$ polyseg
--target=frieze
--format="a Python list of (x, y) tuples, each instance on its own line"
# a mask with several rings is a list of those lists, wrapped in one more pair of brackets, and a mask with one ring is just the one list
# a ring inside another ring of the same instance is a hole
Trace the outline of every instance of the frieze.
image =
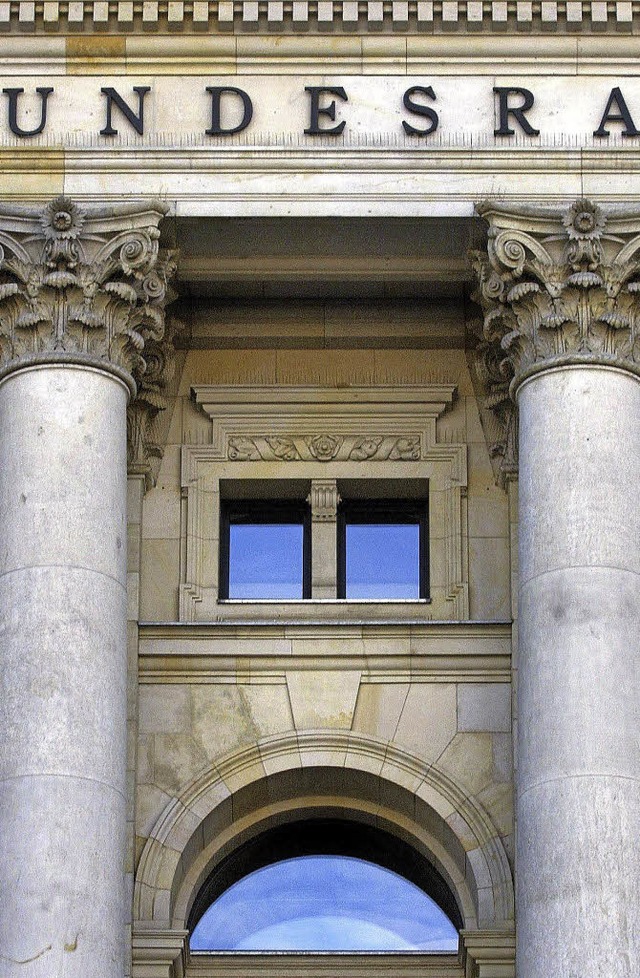
[[(106, 147), (117, 136), (157, 142), (160, 130), (149, 128), (149, 116), (161, 127), (164, 119), (181, 128), (170, 136), (213, 145), (235, 144), (239, 135), (251, 145), (264, 140), (265, 134), (256, 133), (255, 120), (261, 113), (273, 114), (271, 133), (322, 145), (322, 140), (337, 141), (339, 137), (371, 139), (378, 131), (379, 120), (387, 118), (393, 127), (380, 138), (390, 146), (399, 137), (437, 142), (448, 132), (452, 138), (467, 132), (517, 143), (524, 138), (547, 137), (556, 130), (557, 117), (563, 113), (565, 137), (571, 132), (577, 115), (568, 85), (560, 104), (557, 91), (528, 82), (515, 81), (506, 87), (479, 82), (471, 91), (459, 90), (456, 115), (451, 113), (450, 98), (460, 85), (455, 78), (408, 77), (402, 86), (369, 83), (365, 89), (353, 78), (339, 78), (317, 87), (302, 76), (286, 94), (275, 85), (270, 93), (253, 77), (230, 77), (235, 84), (211, 85), (204, 79), (182, 80), (173, 87), (171, 108), (179, 107), (178, 115), (166, 109), (167, 92), (158, 80), (155, 85), (112, 87), (85, 79), (82, 90), (93, 107), (87, 106), (86, 119), (74, 119), (70, 129), (67, 107), (72, 103), (74, 92), (65, 78), (50, 86), (33, 83), (28, 89), (3, 84), (0, 89), (6, 108), (6, 130), (3, 134), (23, 144), (39, 136), (67, 141), (81, 132)], [(606, 145), (610, 137), (640, 138), (636, 87), (628, 78), (610, 87), (606, 100), (598, 90), (582, 85), (577, 93), (585, 127), (580, 140)], [(28, 124), (23, 121), (31, 104), (34, 113)], [(377, 102), (378, 113), (371, 114), (372, 103)]]
[(364, 436), (336, 436), (332, 434), (322, 433), (313, 435), (297, 435), (289, 437), (281, 435), (245, 436), (229, 436), (227, 442), (227, 457), (232, 461), (317, 461), (321, 462), (338, 461), (412, 461), (421, 459), (421, 440), (419, 435), (389, 436), (368, 435)]

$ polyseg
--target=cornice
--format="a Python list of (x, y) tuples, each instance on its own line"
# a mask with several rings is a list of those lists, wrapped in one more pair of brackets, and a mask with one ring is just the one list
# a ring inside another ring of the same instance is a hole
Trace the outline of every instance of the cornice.
[(276, 978), (334, 978), (338, 974), (343, 978), (386, 978), (390, 973), (405, 978), (463, 978), (464, 972), (457, 954), (422, 954), (415, 952), (408, 954), (393, 952), (328, 953), (320, 954), (311, 952), (295, 953), (276, 952), (271, 954), (205, 953), (191, 952), (186, 978), (260, 978), (272, 975)]
[(89, 33), (109, 30), (166, 32), (184, 30), (228, 33), (261, 30), (282, 33), (301, 31), (358, 33), (381, 32), (411, 33), (425, 31), (497, 32), (512, 29), (523, 31), (602, 31), (610, 28), (632, 32), (640, 11), (636, 0), (470, 0), (313, 0), (4, 0), (0, 4), (0, 28), (23, 32), (64, 30)]
[(199, 75), (286, 74), (377, 75), (442, 75), (471, 74), (495, 77), (497, 66), (502, 75), (532, 76), (613, 74), (623, 78), (640, 75), (639, 36), (618, 29), (594, 33), (584, 30), (578, 33), (507, 30), (500, 32), (465, 32), (461, 30), (377, 33), (348, 32), (252, 32), (222, 33), (211, 30), (196, 33), (181, 28), (174, 32), (129, 32), (105, 27), (103, 32), (69, 33), (62, 30), (17, 32), (10, 25), (4, 25), (9, 34), (2, 35), (0, 22), (0, 58), (3, 76), (35, 77), (43, 74), (50, 78), (63, 75)]

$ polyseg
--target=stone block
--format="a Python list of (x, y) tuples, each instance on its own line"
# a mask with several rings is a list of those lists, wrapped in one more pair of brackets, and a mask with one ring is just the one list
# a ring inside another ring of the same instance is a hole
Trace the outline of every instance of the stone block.
[(246, 684), (238, 687), (240, 694), (257, 735), (260, 739), (293, 729), (293, 719), (290, 706), (288, 688), (286, 684)]
[(189, 733), (172, 733), (170, 734), (156, 734), (154, 738), (154, 783), (169, 793), (179, 796), (184, 787), (210, 767), (209, 756), (202, 746), (193, 739)]
[(136, 794), (136, 835), (141, 838), (148, 838), (156, 822), (174, 796), (154, 785), (147, 784), (139, 785)]
[(178, 578), (180, 563), (180, 540), (151, 539), (142, 541), (141, 589), (140, 594), (140, 618), (146, 621), (176, 621), (178, 616)]
[(238, 686), (227, 684), (201, 684), (191, 688), (192, 708), (192, 727), (194, 740), (211, 760), (218, 758), (240, 747), (256, 744), (260, 737), (260, 732), (249, 710), (247, 701)]
[(509, 543), (506, 538), (471, 538), (469, 542), (469, 590), (471, 618), (475, 620), (498, 621), (510, 621), (510, 593), (509, 588), (510, 566)]
[(462, 683), (457, 686), (458, 728), (459, 732), (484, 731), (511, 732), (511, 688), (509, 684), (489, 683)]
[(297, 730), (325, 728), (336, 728), (351, 729), (360, 681), (360, 672), (355, 670), (347, 672), (315, 672), (289, 671), (287, 675), (287, 682), (295, 726)]
[(493, 739), (493, 752), (494, 772), (496, 781), (501, 782), (512, 782), (513, 776), (513, 745), (512, 734), (494, 734)]
[(153, 736), (142, 735), (138, 737), (136, 760), (136, 768), (137, 782), (141, 784), (153, 782), (153, 754), (154, 740)]
[(142, 528), (143, 536), (147, 539), (178, 539), (180, 535), (180, 495), (175, 489), (164, 490), (156, 487), (147, 492), (144, 502), (144, 514)]
[(393, 739), (394, 743), (409, 750), (420, 758), (431, 761), (437, 759), (456, 734), (456, 686), (448, 683), (414, 683), (409, 688)]
[(449, 774), (458, 785), (470, 794), (476, 795), (492, 781), (493, 775), (493, 762), (492, 739), (491, 735), (487, 733), (459, 733), (437, 759), (437, 767)]
[(503, 490), (496, 486), (487, 486), (484, 492), (470, 494), (468, 498), (468, 529), (469, 537), (493, 538), (509, 536), (509, 510), (508, 499)]
[(168, 685), (153, 685), (141, 684), (139, 691), (139, 727), (141, 734), (155, 734), (188, 733), (191, 726), (191, 714), (190, 691), (187, 685), (172, 684)]
[(503, 782), (499, 784), (492, 783), (478, 793), (478, 800), (489, 814), (493, 824), (501, 837), (512, 834), (514, 830), (514, 823), (513, 800), (514, 789), (511, 783)]
[(353, 731), (382, 740), (392, 740), (395, 734), (399, 719), (406, 701), (409, 688), (409, 683), (363, 683), (360, 687), (357, 700), (353, 724)]

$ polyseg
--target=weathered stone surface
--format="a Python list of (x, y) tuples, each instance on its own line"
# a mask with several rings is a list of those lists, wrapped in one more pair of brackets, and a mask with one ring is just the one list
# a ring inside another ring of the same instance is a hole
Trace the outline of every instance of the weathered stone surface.
[[(640, 482), (640, 382), (629, 370), (586, 362), (535, 373), (520, 386), (520, 567), (518, 687), (518, 831), (517, 835), (519, 955), (518, 978), (567, 973), (580, 956), (592, 974), (631, 976), (640, 969), (640, 921), (637, 901), (629, 896), (640, 884), (640, 863), (633, 822), (640, 805), (640, 745), (638, 739), (638, 635), (640, 631), (640, 526), (635, 496)], [(584, 919), (597, 921), (598, 939), (584, 946)], [(549, 419), (550, 405), (557, 405), (552, 424)]]
[(3, 977), (42, 978), (56, 972), (75, 978), (122, 978), (125, 966), (126, 688), (126, 387), (118, 377), (85, 364), (34, 364), (3, 378), (0, 386), (0, 514), (6, 533), (0, 564), (1, 677), (0, 736), (3, 744), (0, 872), (3, 894), (0, 904), (0, 949)]

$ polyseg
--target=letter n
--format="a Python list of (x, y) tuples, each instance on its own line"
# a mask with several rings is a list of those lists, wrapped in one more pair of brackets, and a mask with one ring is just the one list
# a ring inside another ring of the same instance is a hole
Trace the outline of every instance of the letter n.
[(112, 112), (113, 106), (117, 107), (127, 121), (139, 135), (143, 135), (144, 129), (144, 97), (150, 90), (150, 86), (136, 86), (132, 89), (138, 96), (138, 109), (137, 113), (129, 106), (115, 89), (111, 87), (101, 87), (101, 93), (107, 98), (106, 113), (106, 126), (100, 131), (100, 135), (108, 136), (117, 135), (118, 131), (112, 124)]

